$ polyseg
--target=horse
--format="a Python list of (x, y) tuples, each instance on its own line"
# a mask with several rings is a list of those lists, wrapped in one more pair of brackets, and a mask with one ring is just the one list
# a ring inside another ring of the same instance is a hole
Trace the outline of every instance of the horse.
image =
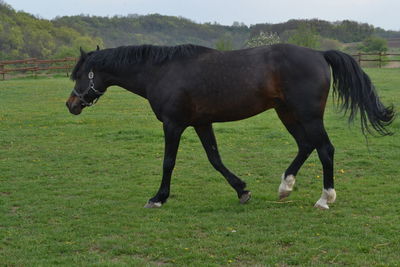
[(251, 197), (251, 192), (246, 189), (246, 183), (227, 168), (221, 159), (213, 129), (212, 123), (242, 120), (273, 108), (289, 133), (294, 137), (298, 147), (297, 155), (282, 175), (278, 189), (278, 197), (282, 199), (288, 197), (293, 189), (297, 172), (312, 152), (316, 149), (323, 169), (323, 184), (322, 195), (315, 204), (316, 209), (329, 209), (329, 204), (334, 202), (336, 198), (333, 175), (334, 157), (334, 148), (324, 127), (323, 116), (332, 80), (333, 93), (336, 103), (345, 113), (349, 113), (349, 123), (359, 112), (363, 134), (376, 133), (384, 136), (392, 133), (386, 128), (393, 120), (395, 112), (392, 105), (385, 107), (380, 100), (373, 84), (368, 76), (350, 55), (336, 50), (320, 51), (288, 44), (280, 44), (224, 52), (201, 46), (188, 44), (175, 46), (155, 46), (151, 45), (129, 46), (95, 50), (87, 53), (81, 49), (79, 58), (70, 77), (76, 83), (66, 103), (71, 114), (79, 115), (84, 108), (92, 106), (106, 91), (109, 86), (116, 85), (147, 99), (156, 117), (163, 125), (165, 145), (161, 184), (156, 194), (147, 201), (146, 208), (160, 208), (167, 200), (170, 193), (171, 176), (174, 168), (181, 135), (187, 127), (194, 127), (211, 164), (227, 181), (236, 192), (240, 203), (246, 203)]

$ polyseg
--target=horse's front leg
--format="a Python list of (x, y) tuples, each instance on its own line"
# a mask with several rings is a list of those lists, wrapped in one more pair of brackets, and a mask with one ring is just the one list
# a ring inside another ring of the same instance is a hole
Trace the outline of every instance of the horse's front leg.
[(246, 190), (246, 183), (239, 178), (229, 170), (225, 166), (222, 161), (219, 154), (217, 144), (213, 130), (212, 125), (210, 124), (208, 125), (199, 126), (195, 127), (196, 132), (198, 135), (207, 154), (208, 159), (214, 168), (223, 175), (230, 185), (234, 188), (237, 193), (239, 199), (242, 204), (247, 202), (251, 197), (251, 192)]
[(178, 126), (173, 123), (164, 123), (163, 126), (164, 131), (165, 147), (163, 166), (163, 172), (161, 184), (159, 189), (156, 195), (148, 201), (144, 208), (157, 208), (162, 206), (162, 204), (166, 202), (170, 192), (170, 184), (172, 172), (175, 165), (176, 157), (178, 149), (181, 136), (186, 127)]

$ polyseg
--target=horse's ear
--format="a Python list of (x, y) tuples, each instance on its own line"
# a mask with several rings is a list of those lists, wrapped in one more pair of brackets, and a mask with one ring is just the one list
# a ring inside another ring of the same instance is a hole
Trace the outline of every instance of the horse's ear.
[(88, 55), (87, 54), (82, 48), (81, 46), (80, 49), (81, 57), (84, 58)]
[(99, 51), (100, 49), (99, 45), (97, 45), (97, 47), (96, 51)]

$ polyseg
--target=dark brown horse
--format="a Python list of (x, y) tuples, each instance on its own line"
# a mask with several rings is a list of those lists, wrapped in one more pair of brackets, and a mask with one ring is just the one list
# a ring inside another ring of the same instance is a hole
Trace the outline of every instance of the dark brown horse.
[(313, 150), (316, 149), (323, 167), (323, 194), (314, 206), (323, 209), (328, 209), (328, 203), (332, 203), (337, 196), (334, 189), (333, 168), (334, 148), (329, 139), (322, 120), (331, 82), (331, 67), (333, 74), (333, 89), (344, 110), (350, 112), (350, 120), (359, 112), (363, 131), (370, 131), (371, 127), (382, 135), (391, 134), (384, 127), (392, 122), (394, 113), (392, 108), (385, 108), (379, 99), (369, 78), (361, 69), (351, 56), (338, 51), (329, 51), (323, 52), (290, 45), (280, 44), (276, 45), (227, 52), (223, 52), (199, 46), (183, 45), (174, 47), (140, 46), (129, 46), (95, 51), (88, 53), (81, 51), (81, 56), (72, 74), (72, 79), (76, 81), (75, 87), (67, 102), (67, 107), (71, 113), (77, 115), (81, 113), (82, 109), (95, 103), (110, 85), (116, 85), (124, 88), (147, 99), (157, 117), (163, 124), (165, 139), (165, 150), (161, 185), (155, 196), (149, 200), (145, 207), (160, 207), (169, 197), (171, 176), (174, 166), (181, 135), (188, 126), (194, 127), (214, 168), (221, 173), (236, 191), (241, 203), (247, 202), (251, 197), (244, 182), (224, 166), (219, 155), (216, 141), (211, 123), (232, 121), (244, 119), (260, 113), (268, 109), (274, 108), (284, 125), (297, 142), (298, 154), (283, 174), (279, 188), (279, 198), (288, 197), (293, 188), (297, 172)]

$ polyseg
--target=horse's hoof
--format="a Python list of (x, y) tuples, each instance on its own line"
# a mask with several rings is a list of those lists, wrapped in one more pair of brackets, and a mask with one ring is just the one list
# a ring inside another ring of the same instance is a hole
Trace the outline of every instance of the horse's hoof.
[(150, 201), (143, 207), (146, 208), (161, 208), (162, 204), (161, 202), (154, 202)]
[(336, 198), (336, 194), (335, 189), (331, 188), (329, 189), (323, 189), (323, 191), (321, 197), (316, 203), (314, 206), (315, 208), (319, 208), (320, 209), (325, 210), (329, 209), (328, 203), (332, 203), (335, 202)]
[(329, 208), (330, 207), (326, 204), (321, 204), (323, 205), (316, 203), (314, 206), (314, 208), (317, 208), (321, 210), (328, 210)]
[(251, 193), (252, 192), (248, 191), (243, 194), (242, 195), (240, 198), (240, 202), (241, 204), (245, 204), (247, 202), (251, 199)]
[(281, 183), (278, 189), (279, 198), (280, 200), (289, 196), (291, 193), (293, 189), (295, 182), (295, 176), (293, 175), (288, 175), (285, 179), (285, 174), (282, 174), (281, 181)]
[(279, 194), (279, 200), (281, 200), (287, 197), (291, 194), (292, 191), (280, 191)]
[(315, 203), (314, 207), (319, 209), (322, 210), (328, 210), (329, 208), (328, 204), (327, 206), (327, 201), (325, 199), (321, 199), (319, 200)]

